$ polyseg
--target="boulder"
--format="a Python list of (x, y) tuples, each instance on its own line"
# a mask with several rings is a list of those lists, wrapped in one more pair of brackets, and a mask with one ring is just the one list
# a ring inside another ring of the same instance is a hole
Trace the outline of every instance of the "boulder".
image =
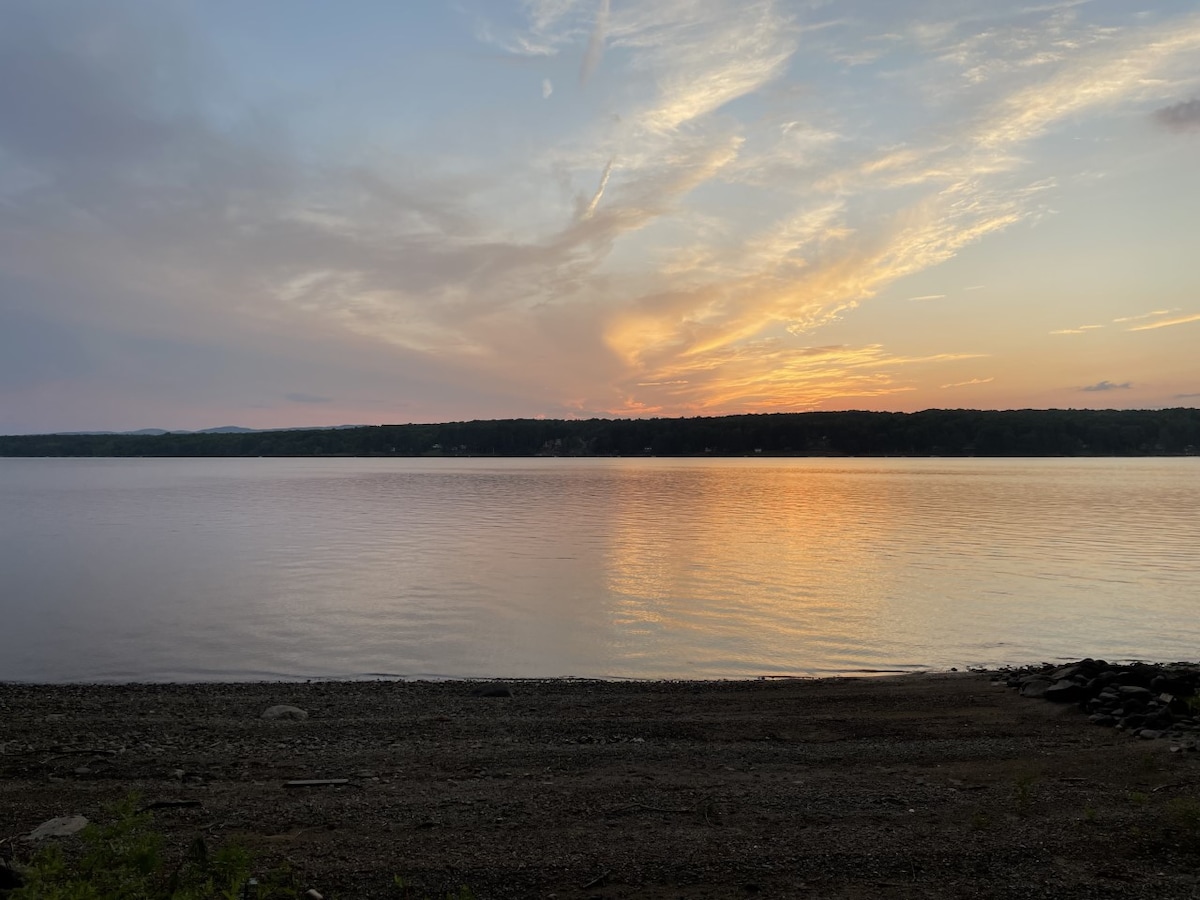
[(1042, 698), (1048, 689), (1055, 683), (1043, 677), (1033, 678), (1034, 679), (1025, 680), (1020, 689), (1020, 696), (1030, 698)]
[(1118, 694), (1123, 700), (1136, 699), (1144, 701), (1149, 701), (1154, 695), (1152, 691), (1148, 688), (1137, 685), (1122, 684), (1117, 689)]
[(1068, 679), (1060, 679), (1044, 689), (1041, 695), (1044, 699), (1055, 702), (1075, 702), (1083, 696), (1083, 687), (1076, 682)]
[(50, 837), (63, 837), (76, 834), (88, 825), (88, 818), (81, 816), (68, 816), (51, 819), (41, 824), (26, 837), (28, 841), (37, 841)]
[(1186, 701), (1179, 697), (1169, 693), (1162, 693), (1157, 698), (1160, 703), (1173, 714), (1183, 717), (1189, 716), (1191, 710), (1189, 705)]
[(1146, 667), (1138, 666), (1132, 668), (1119, 671), (1113, 679), (1113, 683), (1122, 686), (1137, 686), (1148, 690), (1155, 674)]
[(1050, 677), (1056, 680), (1069, 679), (1073, 679), (1077, 677), (1083, 677), (1086, 681), (1091, 679), (1097, 674), (1097, 669), (1094, 661), (1090, 659), (1086, 659), (1077, 663), (1062, 667), (1051, 673)]

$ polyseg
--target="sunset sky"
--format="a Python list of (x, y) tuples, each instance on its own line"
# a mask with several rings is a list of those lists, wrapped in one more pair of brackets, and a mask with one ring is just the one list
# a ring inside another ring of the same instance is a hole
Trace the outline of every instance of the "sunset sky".
[(476, 418), (680, 415), (844, 409), (1196, 406), (1200, 397), (1200, 5), (1194, 0), (997, 3), (993, 0), (388, 0), (5, 0), (0, 6), (0, 433), (142, 428), (264, 427), (445, 421)]

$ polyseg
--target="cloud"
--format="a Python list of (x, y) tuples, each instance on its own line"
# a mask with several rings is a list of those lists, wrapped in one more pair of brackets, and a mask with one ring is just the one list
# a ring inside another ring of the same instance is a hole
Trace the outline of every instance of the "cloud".
[(593, 217), (599, 204), (602, 199), (612, 173), (614, 159), (610, 158), (606, 164), (600, 178), (598, 186), (594, 194), (581, 215), (581, 219), (589, 219)]
[(1052, 335), (1071, 335), (1084, 334), (1093, 330), (1101, 329), (1105, 326), (1096, 324), (1080, 325), (1075, 328), (1060, 329), (1049, 332)]
[[(979, 343), (912, 354), (866, 337), (826, 344), (816, 332), (840, 320), (846, 323), (895, 282), (949, 261), (971, 245), (1042, 215), (1056, 192), (1053, 161), (1039, 162), (1038, 141), (1065, 123), (1166, 102), (1179, 91), (1200, 41), (1200, 17), (1180, 16), (1104, 30), (1064, 17), (1062, 6), (995, 12), (976, 2), (940, 21), (886, 4), (850, 3), (830, 20), (824, 5), (692, 0), (611, 4), (594, 0), (528, 0), (520, 24), (480, 21), (479, 39), (514, 54), (520, 79), (488, 86), (485, 101), (448, 110), (446, 126), (369, 104), (369, 93), (327, 111), (242, 86), (173, 4), (116, 0), (100, 13), (88, 2), (9, 0), (0, 42), (0, 266), (17, 290), (0, 289), (0, 314), (25, 316), (24, 331), (55, 350), (54, 363), (28, 367), (49, 406), (94, 375), (151, 385), (172, 341), (194, 346), (193, 389), (217, 403), (240, 379), (257, 386), (254, 401), (331, 406), (353, 396), (365, 407), (436, 417), (582, 410), (637, 413), (819, 407), (906, 394)], [(551, 117), (529, 92), (530, 69), (581, 57), (588, 104)], [(352, 114), (401, 124), (395, 143), (340, 134)], [(113, 325), (145, 342), (130, 360), (88, 330)], [(856, 55), (853, 77), (823, 78), (821, 66)], [(1194, 321), (1172, 309), (1138, 329)], [(279, 374), (254, 374), (256, 357), (278, 362)], [(509, 88), (515, 103), (488, 107)]]
[(1157, 310), (1146, 313), (1116, 318), (1112, 320), (1115, 323), (1126, 323), (1164, 316), (1179, 311), (1178, 307), (1164, 310)]
[(1200, 321), (1200, 313), (1196, 313), (1174, 318), (1156, 321), (1132, 327), (1125, 330), (1133, 332), (1151, 330), (1160, 328), (1169, 327)]
[(555, 90), (552, 81), (548, 78), (544, 78), (542, 81), (542, 95), (543, 99), (549, 99)]
[(911, 301), (927, 301), (943, 299), (948, 295), (944, 294), (929, 294), (931, 295), (926, 295), (911, 297), (908, 299)]
[(797, 45), (789, 20), (774, 0), (748, 0), (733, 5), (701, 0), (666, 0), (660, 3), (631, 6), (610, 17), (609, 44), (632, 53), (634, 71), (654, 79), (656, 98), (635, 114), (635, 122), (653, 133), (666, 134), (710, 115), (733, 101), (752, 93), (781, 76)]
[(581, 85), (586, 85), (589, 81), (599, 65), (603, 56), (610, 9), (610, 0), (599, 0), (593, 25), (588, 40), (581, 65), (579, 78)]
[(1181, 133), (1200, 130), (1200, 99), (1185, 100), (1156, 110), (1153, 115), (1156, 122), (1161, 126), (1169, 130)]
[(1200, 398), (1200, 392), (1192, 392), (1190, 393), (1181, 393), (1173, 395), (1172, 399), (1191, 399)]
[(940, 385), (941, 389), (946, 389), (984, 384), (990, 383), (994, 381), (994, 377), (986, 378), (974, 378), (966, 381), (950, 383)]
[(1106, 392), (1116, 390), (1127, 390), (1132, 388), (1132, 382), (1116, 383), (1105, 380), (1094, 384), (1085, 386), (1079, 389), (1084, 392)]

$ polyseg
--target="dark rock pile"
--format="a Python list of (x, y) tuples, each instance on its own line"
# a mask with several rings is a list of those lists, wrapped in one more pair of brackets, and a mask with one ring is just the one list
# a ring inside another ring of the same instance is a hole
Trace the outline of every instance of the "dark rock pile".
[(1089, 658), (1060, 667), (1049, 665), (1001, 672), (1008, 687), (1019, 689), (1021, 696), (1063, 703), (1077, 703), (1093, 724), (1120, 729), (1144, 739), (1167, 738), (1181, 749), (1196, 750), (1200, 741), (1200, 699), (1196, 696), (1200, 681), (1200, 665), (1188, 663), (1164, 664), (1135, 663), (1120, 665)]

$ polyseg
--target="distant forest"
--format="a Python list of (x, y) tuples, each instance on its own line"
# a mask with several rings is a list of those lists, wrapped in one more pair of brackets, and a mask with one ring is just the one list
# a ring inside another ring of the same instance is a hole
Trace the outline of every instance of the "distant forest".
[(146, 435), (99, 434), (0, 436), (0, 457), (272, 457), (633, 456), (1170, 456), (1200, 454), (1200, 409), (1180, 408), (1161, 410), (1023, 410), (1013, 411), (929, 410), (915, 413), (851, 412), (786, 413), (695, 418), (553, 420), (525, 419), (377, 426), (340, 429)]

